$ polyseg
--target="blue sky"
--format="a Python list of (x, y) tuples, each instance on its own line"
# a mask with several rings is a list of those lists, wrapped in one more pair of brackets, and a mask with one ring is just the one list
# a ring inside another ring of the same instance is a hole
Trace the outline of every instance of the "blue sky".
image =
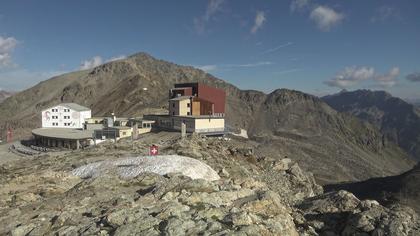
[(174, 1), (52, 1), (2, 1), (0, 11), (0, 88), (8, 90), (22, 90), (57, 74), (91, 67), (143, 51), (153, 56), (179, 64), (196, 66), (243, 89), (254, 89), (269, 92), (277, 88), (295, 89), (318, 95), (333, 93), (345, 88), (350, 90), (362, 88), (386, 90), (397, 96), (405, 98), (420, 98), (420, 2), (415, 0), (387, 1), (323, 1), (317, 0), (264, 1), (204, 0)]

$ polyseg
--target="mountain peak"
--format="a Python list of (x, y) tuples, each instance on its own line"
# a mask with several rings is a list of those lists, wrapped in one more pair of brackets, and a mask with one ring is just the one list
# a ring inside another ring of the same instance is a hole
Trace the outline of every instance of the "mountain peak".
[(338, 111), (352, 114), (363, 120), (367, 121), (375, 125), (392, 141), (398, 144), (406, 151), (418, 159), (420, 159), (420, 146), (417, 140), (420, 138), (420, 118), (417, 111), (414, 106), (397, 97), (394, 97), (389, 93), (385, 91), (359, 90), (327, 96), (322, 98), (326, 103)]
[(156, 61), (156, 58), (155, 58), (148, 53), (146, 52), (140, 52), (133, 54), (128, 57), (129, 58), (142, 58), (151, 59), (155, 59)]

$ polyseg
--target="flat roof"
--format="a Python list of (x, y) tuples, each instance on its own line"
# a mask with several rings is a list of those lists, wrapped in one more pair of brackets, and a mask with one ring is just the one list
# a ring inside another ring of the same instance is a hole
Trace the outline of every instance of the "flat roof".
[(190, 99), (194, 96), (180, 96), (178, 97), (177, 97), (170, 99), (171, 101), (184, 100)]
[(223, 119), (226, 117), (220, 116), (203, 115), (195, 116), (172, 116), (165, 114), (152, 114), (148, 115), (144, 115), (147, 116), (154, 116), (168, 118), (178, 118), (195, 119)]
[(113, 129), (124, 130), (128, 130), (132, 128), (133, 127), (123, 126), (111, 126), (113, 127), (108, 127), (103, 129)]
[(145, 123), (155, 123), (155, 121), (153, 120), (143, 120), (140, 122)]
[(93, 130), (85, 130), (66, 128), (40, 128), (32, 130), (32, 134), (38, 136), (46, 137), (50, 138), (65, 139), (77, 140), (78, 139), (87, 139), (92, 138), (93, 134)]

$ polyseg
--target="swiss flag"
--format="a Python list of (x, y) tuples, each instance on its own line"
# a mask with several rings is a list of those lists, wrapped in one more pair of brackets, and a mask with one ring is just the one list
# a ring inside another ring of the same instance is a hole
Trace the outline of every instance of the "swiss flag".
[(154, 145), (152, 145), (151, 147), (150, 145), (149, 153), (151, 156), (155, 156), (158, 155), (158, 146)]

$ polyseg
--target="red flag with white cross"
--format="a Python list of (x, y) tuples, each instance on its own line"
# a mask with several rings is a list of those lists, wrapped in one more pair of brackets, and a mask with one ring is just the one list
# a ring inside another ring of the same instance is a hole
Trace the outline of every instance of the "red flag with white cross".
[(155, 156), (158, 155), (158, 146), (154, 145), (152, 145), (151, 147), (150, 145), (149, 153), (151, 156)]

